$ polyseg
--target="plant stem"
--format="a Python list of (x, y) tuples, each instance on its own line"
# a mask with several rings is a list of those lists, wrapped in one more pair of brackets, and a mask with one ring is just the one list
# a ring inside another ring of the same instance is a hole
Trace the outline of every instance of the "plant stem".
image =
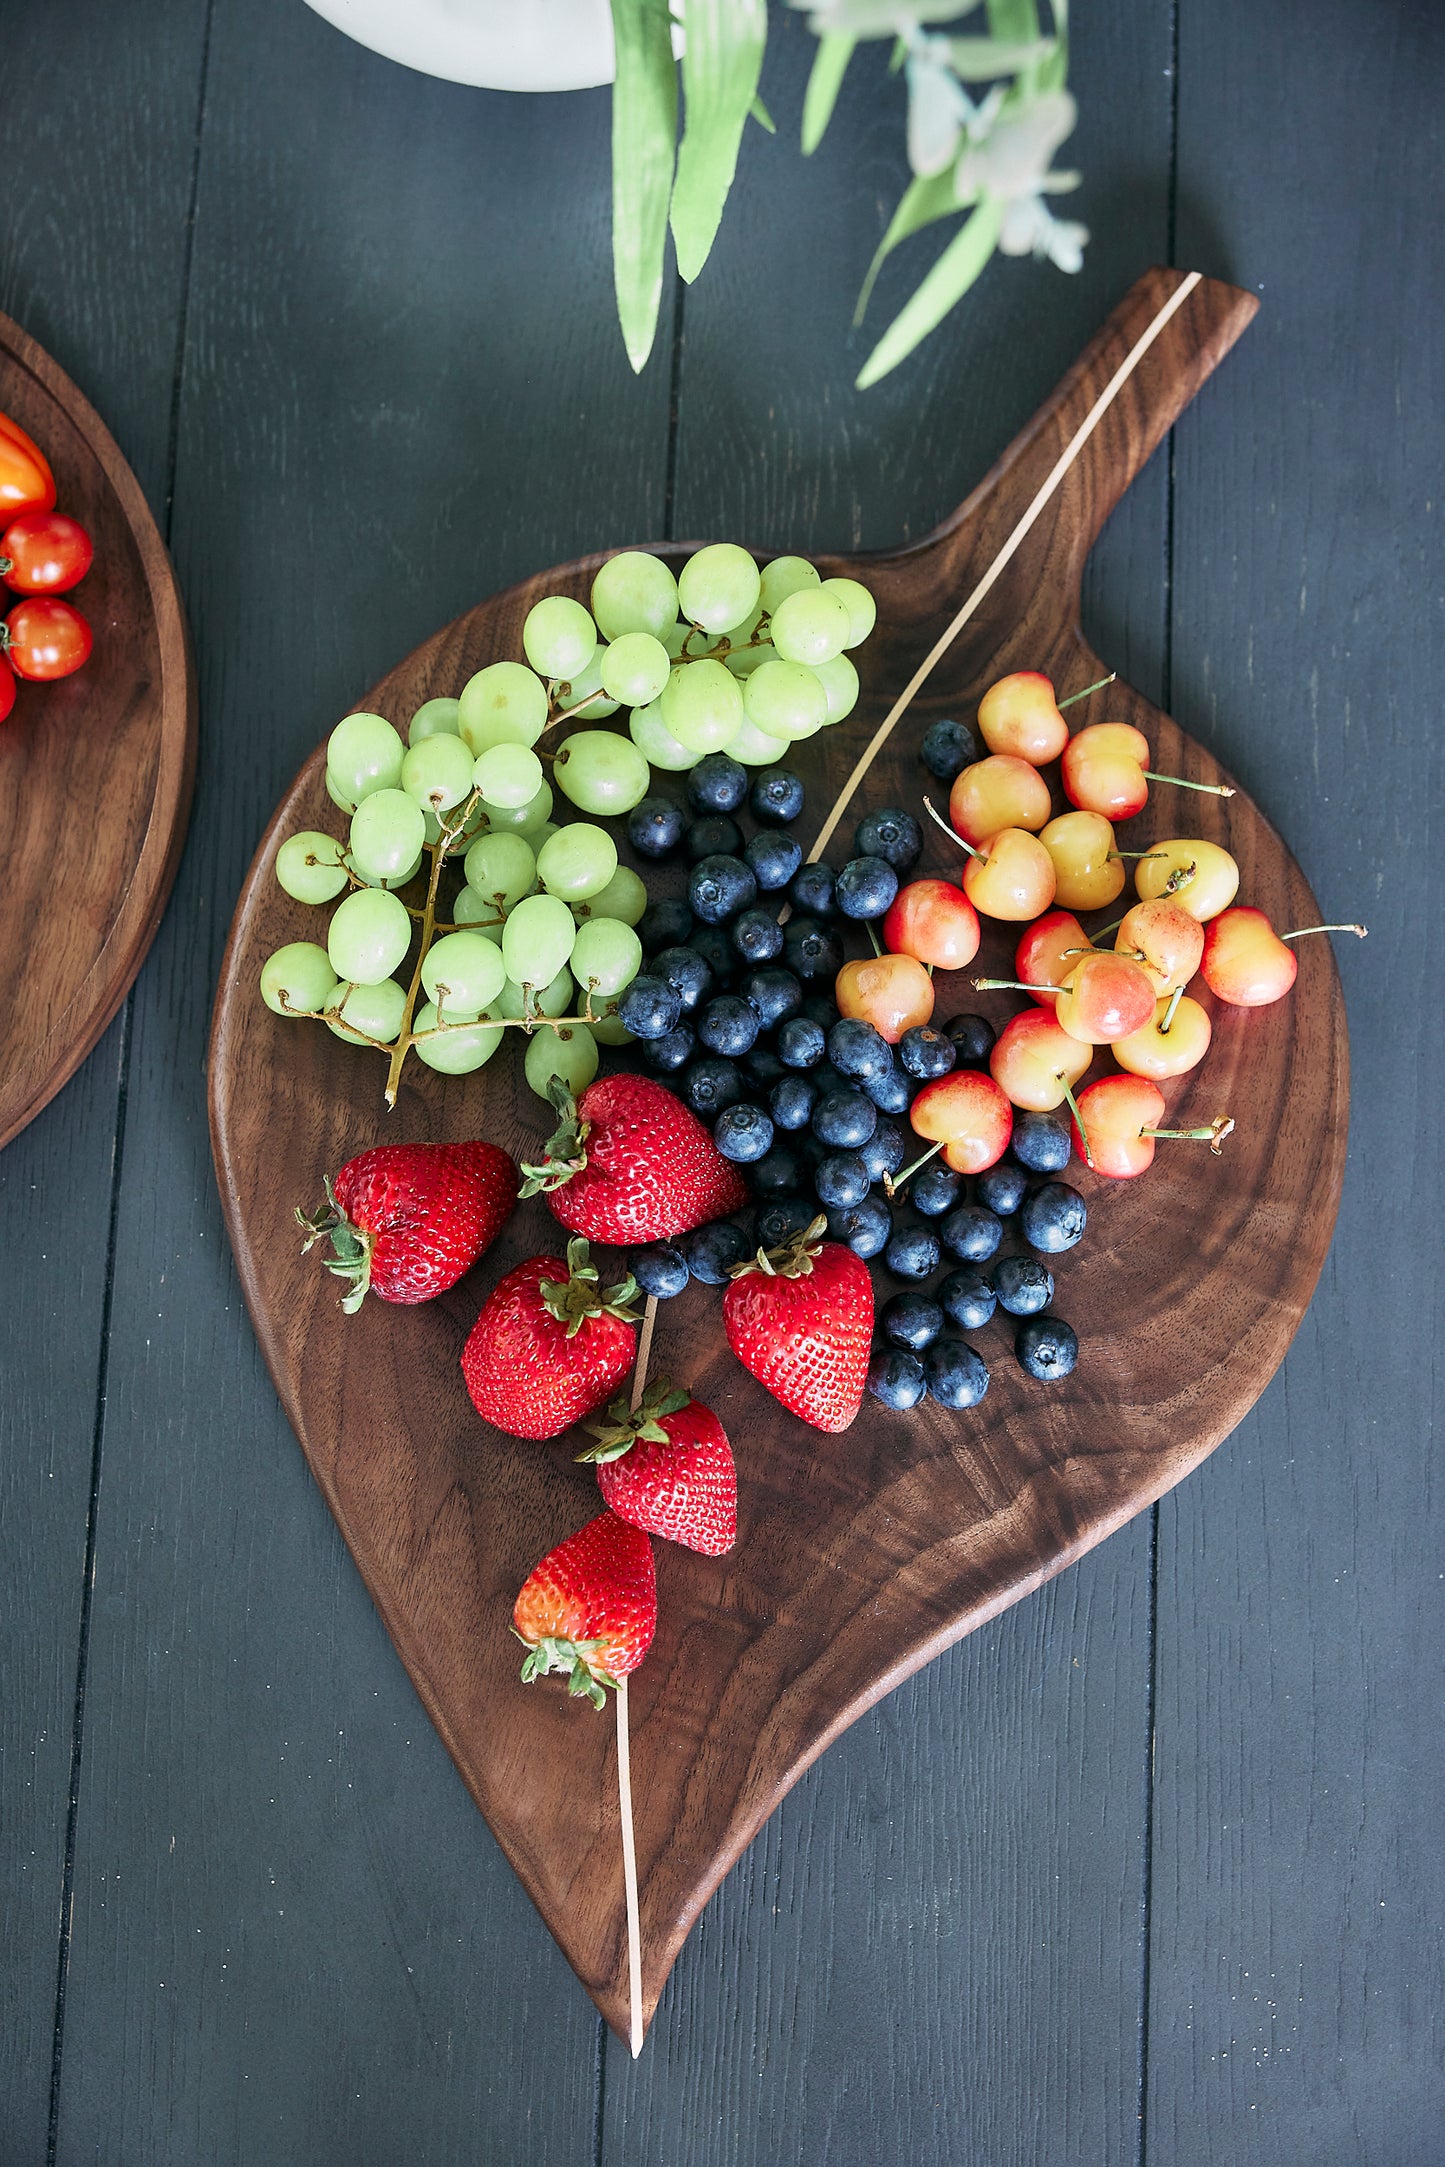
[(1359, 924), (1326, 924), (1299, 929), (1277, 936), (1283, 941), (1289, 941), (1316, 933), (1352, 933), (1360, 937), (1367, 937), (1367, 928)]
[(944, 832), (972, 857), (979, 857), (984, 855), (967, 843), (937, 811), (933, 805), (931, 800), (926, 793), (922, 801), (930, 816)]
[(1065, 1098), (1070, 1108), (1083, 1146), (1085, 1162), (1091, 1171), (1095, 1168), (1086, 1127), (1071, 1085), (1066, 1077), (1061, 1074), (1059, 1078), (1062, 1084)]
[(1117, 672), (1111, 672), (1106, 677), (1056, 703), (1060, 712), (1116, 681)]
[(1213, 794), (1225, 798), (1230, 798), (1237, 793), (1231, 786), (1212, 785), (1163, 774), (1154, 771), (1142, 770), (1147, 779), (1157, 780), (1208, 794)]
[(1168, 1008), (1159, 1026), (1160, 1035), (1167, 1035), (1172, 1027), (1175, 1015), (1184, 994), (1184, 985), (1182, 984), (1173, 990)]
[(1213, 1154), (1220, 1157), (1222, 1141), (1233, 1131), (1235, 1124), (1232, 1118), (1220, 1116), (1210, 1126), (1186, 1130), (1175, 1130), (1147, 1127), (1140, 1128), (1139, 1135), (1168, 1140), (1199, 1140), (1207, 1142)]
[(945, 1147), (941, 1141), (936, 1143), (909, 1166), (897, 1175), (885, 1175), (884, 1182), (885, 1192), (890, 1198), (894, 1197), (907, 1181), (924, 1165)]

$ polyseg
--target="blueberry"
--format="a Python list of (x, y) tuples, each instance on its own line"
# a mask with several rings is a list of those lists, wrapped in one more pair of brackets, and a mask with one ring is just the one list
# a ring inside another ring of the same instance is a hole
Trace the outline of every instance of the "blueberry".
[(1067, 1183), (1048, 1181), (1031, 1193), (1022, 1206), (1019, 1223), (1024, 1238), (1031, 1246), (1048, 1254), (1059, 1253), (1073, 1247), (1081, 1238), (1086, 1226), (1087, 1210), (1083, 1197)]
[(723, 987), (730, 983), (739, 968), (739, 959), (725, 927), (708, 925), (697, 927), (685, 944), (702, 957), (712, 972), (717, 986)]
[(792, 880), (789, 889), (789, 900), (794, 909), (821, 919), (830, 918), (836, 914), (835, 890), (836, 878), (833, 867), (822, 861), (801, 866)]
[(632, 980), (619, 997), (617, 1011), (620, 1021), (639, 1039), (660, 1039), (676, 1028), (682, 1011), (681, 998), (674, 988), (659, 977), (642, 972)]
[(790, 833), (766, 830), (750, 838), (743, 853), (744, 858), (752, 870), (760, 891), (768, 893), (785, 889), (798, 871), (802, 860), (802, 847)]
[(941, 1217), (955, 1208), (963, 1191), (963, 1177), (936, 1158), (924, 1166), (911, 1179), (906, 1193), (915, 1210), (927, 1217)]
[(704, 757), (688, 772), (686, 788), (689, 803), (699, 814), (731, 814), (741, 807), (748, 794), (749, 774), (744, 766), (723, 752), (714, 752)]
[(855, 1018), (844, 1018), (836, 1022), (829, 1031), (827, 1045), (828, 1057), (842, 1074), (861, 1081), (871, 1075), (884, 1073), (892, 1066), (893, 1056), (889, 1044), (870, 1022)]
[(749, 807), (755, 820), (762, 825), (784, 827), (796, 820), (804, 809), (805, 795), (803, 783), (796, 774), (783, 768), (771, 768), (760, 771), (754, 776), (748, 796)]
[(769, 1099), (770, 1111), (777, 1127), (789, 1131), (801, 1130), (809, 1125), (817, 1098), (817, 1088), (810, 1078), (800, 1074), (788, 1074), (773, 1086)]
[(646, 956), (686, 941), (694, 928), (693, 916), (687, 904), (677, 900), (662, 900), (649, 905), (636, 929)]
[(727, 1108), (738, 1103), (744, 1096), (743, 1078), (736, 1064), (729, 1060), (714, 1057), (697, 1059), (681, 1076), (681, 1096), (690, 1109), (704, 1120), (712, 1120)]
[(843, 1076), (831, 1061), (825, 1058), (811, 1073), (821, 1096), (852, 1090), (856, 1088), (852, 1079)]
[(831, 1237), (846, 1244), (859, 1256), (866, 1260), (878, 1255), (889, 1241), (893, 1225), (891, 1212), (881, 1197), (870, 1193), (854, 1205), (828, 1211), (828, 1230)]
[(906, 1411), (917, 1405), (928, 1391), (924, 1368), (916, 1356), (904, 1350), (895, 1349), (874, 1357), (866, 1372), (866, 1387), (889, 1411)]
[(868, 1169), (871, 1181), (876, 1182), (899, 1171), (906, 1155), (907, 1143), (904, 1130), (894, 1117), (886, 1115), (878, 1119), (873, 1135), (861, 1148), (861, 1154)]
[(779, 1057), (789, 1069), (804, 1070), (814, 1067), (823, 1057), (827, 1041), (822, 1026), (808, 1017), (793, 1016), (785, 1020), (777, 1032), (776, 1046)]
[(963, 1205), (954, 1210), (943, 1220), (939, 1230), (940, 1240), (950, 1254), (961, 1261), (976, 1263), (988, 1261), (997, 1252), (1002, 1238), (1002, 1223), (993, 1213), (978, 1205)]
[(924, 1227), (908, 1227), (895, 1231), (887, 1243), (884, 1253), (885, 1266), (895, 1277), (921, 1281), (931, 1276), (939, 1262), (939, 1240), (931, 1229)]
[(928, 1080), (948, 1074), (957, 1064), (958, 1054), (953, 1041), (946, 1034), (930, 1025), (915, 1025), (903, 1033), (897, 1045), (897, 1056), (906, 1073), (919, 1080)]
[(689, 899), (693, 913), (706, 924), (719, 925), (753, 905), (757, 898), (757, 885), (750, 868), (740, 858), (724, 853), (705, 857), (693, 866), (689, 884)]
[(935, 777), (950, 784), (963, 768), (976, 762), (980, 756), (980, 749), (974, 733), (968, 726), (949, 719), (934, 722), (924, 736), (921, 747), (923, 763)]
[(1007, 1159), (998, 1162), (977, 1177), (976, 1193), (980, 1203), (1001, 1218), (1009, 1217), (1018, 1209), (1027, 1191), (1028, 1183), (1024, 1170)]
[(817, 1213), (815, 1203), (798, 1196), (784, 1196), (768, 1201), (758, 1212), (756, 1222), (757, 1245), (765, 1249), (779, 1248), (811, 1224)]
[(913, 1084), (900, 1067), (890, 1065), (888, 1070), (863, 1080), (862, 1089), (881, 1112), (899, 1115), (908, 1109), (917, 1086)]
[(682, 808), (672, 800), (661, 796), (648, 796), (641, 800), (628, 815), (626, 829), (629, 843), (637, 853), (649, 859), (660, 860), (671, 854), (681, 842), (685, 824)]
[(835, 897), (839, 910), (848, 918), (860, 921), (876, 920), (885, 914), (897, 895), (899, 884), (897, 873), (884, 857), (864, 856), (849, 861), (838, 874), (835, 889)]
[(880, 1312), (879, 1323), (884, 1336), (893, 1346), (919, 1351), (930, 1345), (943, 1329), (944, 1313), (938, 1302), (921, 1293), (905, 1292), (890, 1297)]
[(937, 1300), (952, 1322), (964, 1330), (976, 1330), (987, 1324), (994, 1314), (997, 1302), (995, 1291), (981, 1274), (971, 1268), (963, 1267), (947, 1275), (936, 1288)]
[(732, 1266), (745, 1260), (752, 1252), (752, 1247), (745, 1233), (730, 1221), (720, 1219), (679, 1238), (678, 1244), (694, 1277), (708, 1285), (727, 1284)]
[(1019, 1363), (1030, 1376), (1042, 1381), (1053, 1381), (1068, 1376), (1076, 1365), (1078, 1354), (1078, 1339), (1072, 1328), (1061, 1319), (1050, 1315), (1040, 1315), (1028, 1319), (1020, 1325), (1015, 1340), (1015, 1351)]
[(770, 962), (783, 952), (784, 932), (774, 912), (764, 907), (754, 907), (744, 911), (732, 921), (729, 934), (734, 947), (745, 963), (755, 966)]
[(803, 999), (801, 985), (793, 974), (781, 965), (769, 965), (750, 972), (743, 980), (738, 990), (755, 1010), (764, 1031), (772, 1030), (796, 1014)]
[(856, 1150), (870, 1140), (877, 1125), (877, 1110), (862, 1093), (852, 1089), (826, 1093), (816, 1106), (812, 1121), (813, 1132), (823, 1144), (835, 1149)]
[(657, 1244), (631, 1252), (628, 1261), (632, 1274), (643, 1293), (662, 1299), (672, 1298), (683, 1290), (690, 1276), (688, 1264), (680, 1249), (673, 1244)]
[(660, 1038), (642, 1040), (642, 1053), (645, 1064), (653, 1073), (666, 1074), (681, 1070), (695, 1055), (697, 1043), (695, 1034), (689, 1027), (681, 1024)]
[(954, 1411), (968, 1408), (980, 1402), (989, 1388), (989, 1370), (976, 1352), (958, 1338), (940, 1338), (926, 1351), (924, 1366), (929, 1393), (944, 1406)]
[(713, 1137), (718, 1150), (724, 1157), (737, 1163), (749, 1164), (761, 1160), (772, 1147), (775, 1132), (771, 1118), (760, 1106), (741, 1101), (726, 1108), (719, 1116), (714, 1128)]
[(651, 974), (669, 984), (679, 995), (684, 1015), (693, 1013), (714, 988), (713, 973), (705, 958), (693, 947), (681, 945), (662, 950), (651, 961)]
[(1011, 1254), (999, 1260), (993, 1271), (993, 1284), (999, 1306), (1013, 1316), (1029, 1316), (1045, 1310), (1053, 1297), (1054, 1285), (1052, 1274), (1037, 1258)]
[(770, 1091), (787, 1073), (785, 1066), (773, 1050), (758, 1043), (741, 1059), (742, 1070), (750, 1085), (759, 1093)]
[(996, 1040), (996, 1033), (986, 1018), (975, 1014), (961, 1014), (949, 1019), (941, 1027), (945, 1035), (951, 1039), (956, 1049), (958, 1065), (966, 1067), (982, 1067), (987, 1065)]
[(820, 1024), (826, 1033), (840, 1019), (836, 1003), (832, 995), (824, 993), (806, 995), (799, 1013), (803, 1016)]
[(806, 1182), (806, 1171), (798, 1153), (786, 1145), (775, 1141), (765, 1155), (750, 1166), (748, 1178), (754, 1195), (768, 1199), (797, 1194)]
[(685, 828), (684, 851), (690, 865), (695, 865), (705, 858), (718, 855), (740, 856), (743, 845), (742, 832), (735, 821), (723, 814), (708, 814), (695, 819)]
[(898, 873), (907, 873), (916, 863), (922, 851), (922, 832), (918, 820), (904, 809), (886, 808), (868, 813), (858, 825), (854, 839), (855, 856), (884, 858)]
[(750, 1004), (734, 993), (716, 996), (698, 1011), (696, 1018), (697, 1036), (710, 1053), (735, 1059), (749, 1051), (756, 1041), (760, 1027), (758, 1016)]
[(792, 919), (785, 930), (784, 953), (788, 967), (804, 982), (826, 979), (831, 983), (843, 963), (843, 950), (837, 937), (813, 917), (799, 916)]
[(1052, 1115), (1026, 1111), (1016, 1111), (1011, 1139), (1011, 1149), (1014, 1157), (1031, 1172), (1044, 1174), (1062, 1171), (1068, 1165), (1072, 1150), (1072, 1138), (1069, 1126)]
[(816, 1168), (813, 1178), (813, 1186), (820, 1203), (829, 1208), (842, 1208), (858, 1204), (868, 1194), (871, 1184), (867, 1168), (860, 1154), (856, 1152), (840, 1152), (825, 1158)]

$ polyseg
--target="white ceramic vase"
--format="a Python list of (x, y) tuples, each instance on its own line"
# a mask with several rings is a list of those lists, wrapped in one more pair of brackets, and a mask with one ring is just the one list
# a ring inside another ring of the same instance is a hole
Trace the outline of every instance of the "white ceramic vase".
[(609, 0), (307, 0), (307, 4), (335, 27), (375, 52), (422, 72), (464, 84), (514, 91), (549, 92), (585, 88), (611, 82), (616, 69)]

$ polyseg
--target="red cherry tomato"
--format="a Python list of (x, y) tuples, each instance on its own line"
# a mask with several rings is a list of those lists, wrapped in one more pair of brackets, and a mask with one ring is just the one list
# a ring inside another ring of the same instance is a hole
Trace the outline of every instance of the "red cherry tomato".
[(0, 414), (0, 514), (8, 520), (30, 511), (49, 511), (56, 503), (56, 491), (53, 474), (43, 454), (27, 433), (7, 416)]
[(4, 648), (11, 668), (23, 679), (52, 680), (70, 675), (84, 664), (93, 649), (93, 635), (85, 618), (74, 606), (57, 597), (41, 596), (19, 603), (5, 620)]
[(14, 675), (4, 657), (0, 655), (0, 723), (7, 718), (14, 704), (16, 696), (16, 685)]
[(71, 518), (55, 512), (32, 512), (15, 519), (0, 535), (0, 578), (12, 591), (22, 594), (62, 593), (74, 587), (87, 574), (95, 551), (87, 531)]

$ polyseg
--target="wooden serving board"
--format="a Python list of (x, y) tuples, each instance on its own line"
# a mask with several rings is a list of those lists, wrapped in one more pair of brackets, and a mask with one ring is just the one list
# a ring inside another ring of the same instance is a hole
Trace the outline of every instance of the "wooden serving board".
[[(55, 362), (11, 320), (0, 315), (0, 407), (40, 445), (57, 477), (57, 508), (81, 521), (96, 544), (93, 567), (71, 597), (93, 627), (95, 650), (80, 673), (50, 684), (19, 682), (15, 705), (0, 735), (0, 1137), (2, 1147), (54, 1096), (90, 1051), (122, 1002), (153, 940), (178, 866), (190, 803), (196, 748), (195, 686), (187, 631), (167, 553), (136, 479), (101, 420)], [(21, 600), (0, 587), (0, 613)]]
[[(1082, 1358), (1067, 1382), (1045, 1388), (1018, 1370), (1002, 1318), (974, 1338), (994, 1377), (976, 1411), (886, 1414), (870, 1399), (847, 1434), (827, 1438), (785, 1413), (728, 1354), (715, 1291), (696, 1285), (659, 1310), (652, 1362), (719, 1411), (738, 1450), (741, 1519), (735, 1552), (713, 1561), (658, 1543), (660, 1629), (631, 1690), (646, 2014), (705, 1900), (802, 1770), (857, 1715), (944, 1647), (1053, 1575), (1176, 1483), (1238, 1422), (1276, 1369), (1309, 1299), (1333, 1229), (1345, 1144), (1348, 1048), (1329, 942), (1303, 942), (1293, 998), (1261, 1013), (1221, 1010), (1205, 1065), (1167, 1090), (1174, 1114), (1191, 1123), (1229, 1110), (1239, 1123), (1221, 1161), (1199, 1146), (1163, 1148), (1146, 1179), (1113, 1184), (1074, 1169), (1092, 1213), (1084, 1243), (1058, 1261), (1056, 1309), (1080, 1331)], [(211, 1110), (219, 1181), (249, 1308), (279, 1391), (318, 1480), (427, 1708), (506, 1852), (597, 2004), (624, 2037), (628, 2005), (614, 1726), (549, 1686), (523, 1687), (508, 1622), (516, 1590), (537, 1557), (599, 1509), (593, 1477), (571, 1461), (582, 1440), (521, 1444), (481, 1425), (462, 1387), (457, 1356), (487, 1289), (519, 1259), (560, 1244), (541, 1200), (523, 1205), (478, 1271), (437, 1304), (342, 1317), (330, 1278), (301, 1253), (292, 1214), (350, 1154), (381, 1139), (485, 1135), (527, 1156), (550, 1125), (506, 1048), (477, 1077), (445, 1081), (411, 1064), (395, 1115), (383, 1111), (381, 1060), (266, 1012), (255, 989), (262, 959), (313, 917), (282, 895), (271, 871), (278, 842), (299, 826), (335, 827), (318, 751), (277, 810), (242, 893), (223, 970), (212, 1041)], [(916, 548), (827, 565), (862, 576), (879, 598), (879, 629), (859, 654), (865, 692), (856, 716), (793, 750), (809, 789), (809, 837), (907, 679), (971, 596), (973, 612), (855, 791), (831, 855), (841, 863), (865, 804), (918, 805), (926, 782), (916, 743), (938, 714), (970, 712), (985, 685), (1010, 668), (1044, 668), (1067, 691), (1105, 674), (1078, 631), (1079, 576), (1091, 541), (1121, 492), (1255, 311), (1252, 296), (1161, 269), (1139, 281), (1043, 410), (958, 513)], [(542, 592), (588, 593), (597, 557), (543, 574), (473, 610), (423, 646), (359, 703), (403, 723), (422, 699), (454, 691), (483, 662), (518, 654), (524, 612)], [(1298, 867), (1253, 804), (1158, 788), (1127, 843), (1200, 832), (1225, 842), (1242, 865), (1242, 894), (1287, 927), (1319, 915)], [(1144, 727), (1162, 769), (1214, 781), (1217, 763), (1136, 693), (1120, 684), (1090, 710)], [(961, 980), (940, 983), (939, 1014), (986, 1006), (1000, 1023), (1021, 997), (976, 994)], [(995, 928), (979, 963), (1005, 966), (1013, 938)], [(932, 828), (921, 871), (943, 869), (952, 847)]]

